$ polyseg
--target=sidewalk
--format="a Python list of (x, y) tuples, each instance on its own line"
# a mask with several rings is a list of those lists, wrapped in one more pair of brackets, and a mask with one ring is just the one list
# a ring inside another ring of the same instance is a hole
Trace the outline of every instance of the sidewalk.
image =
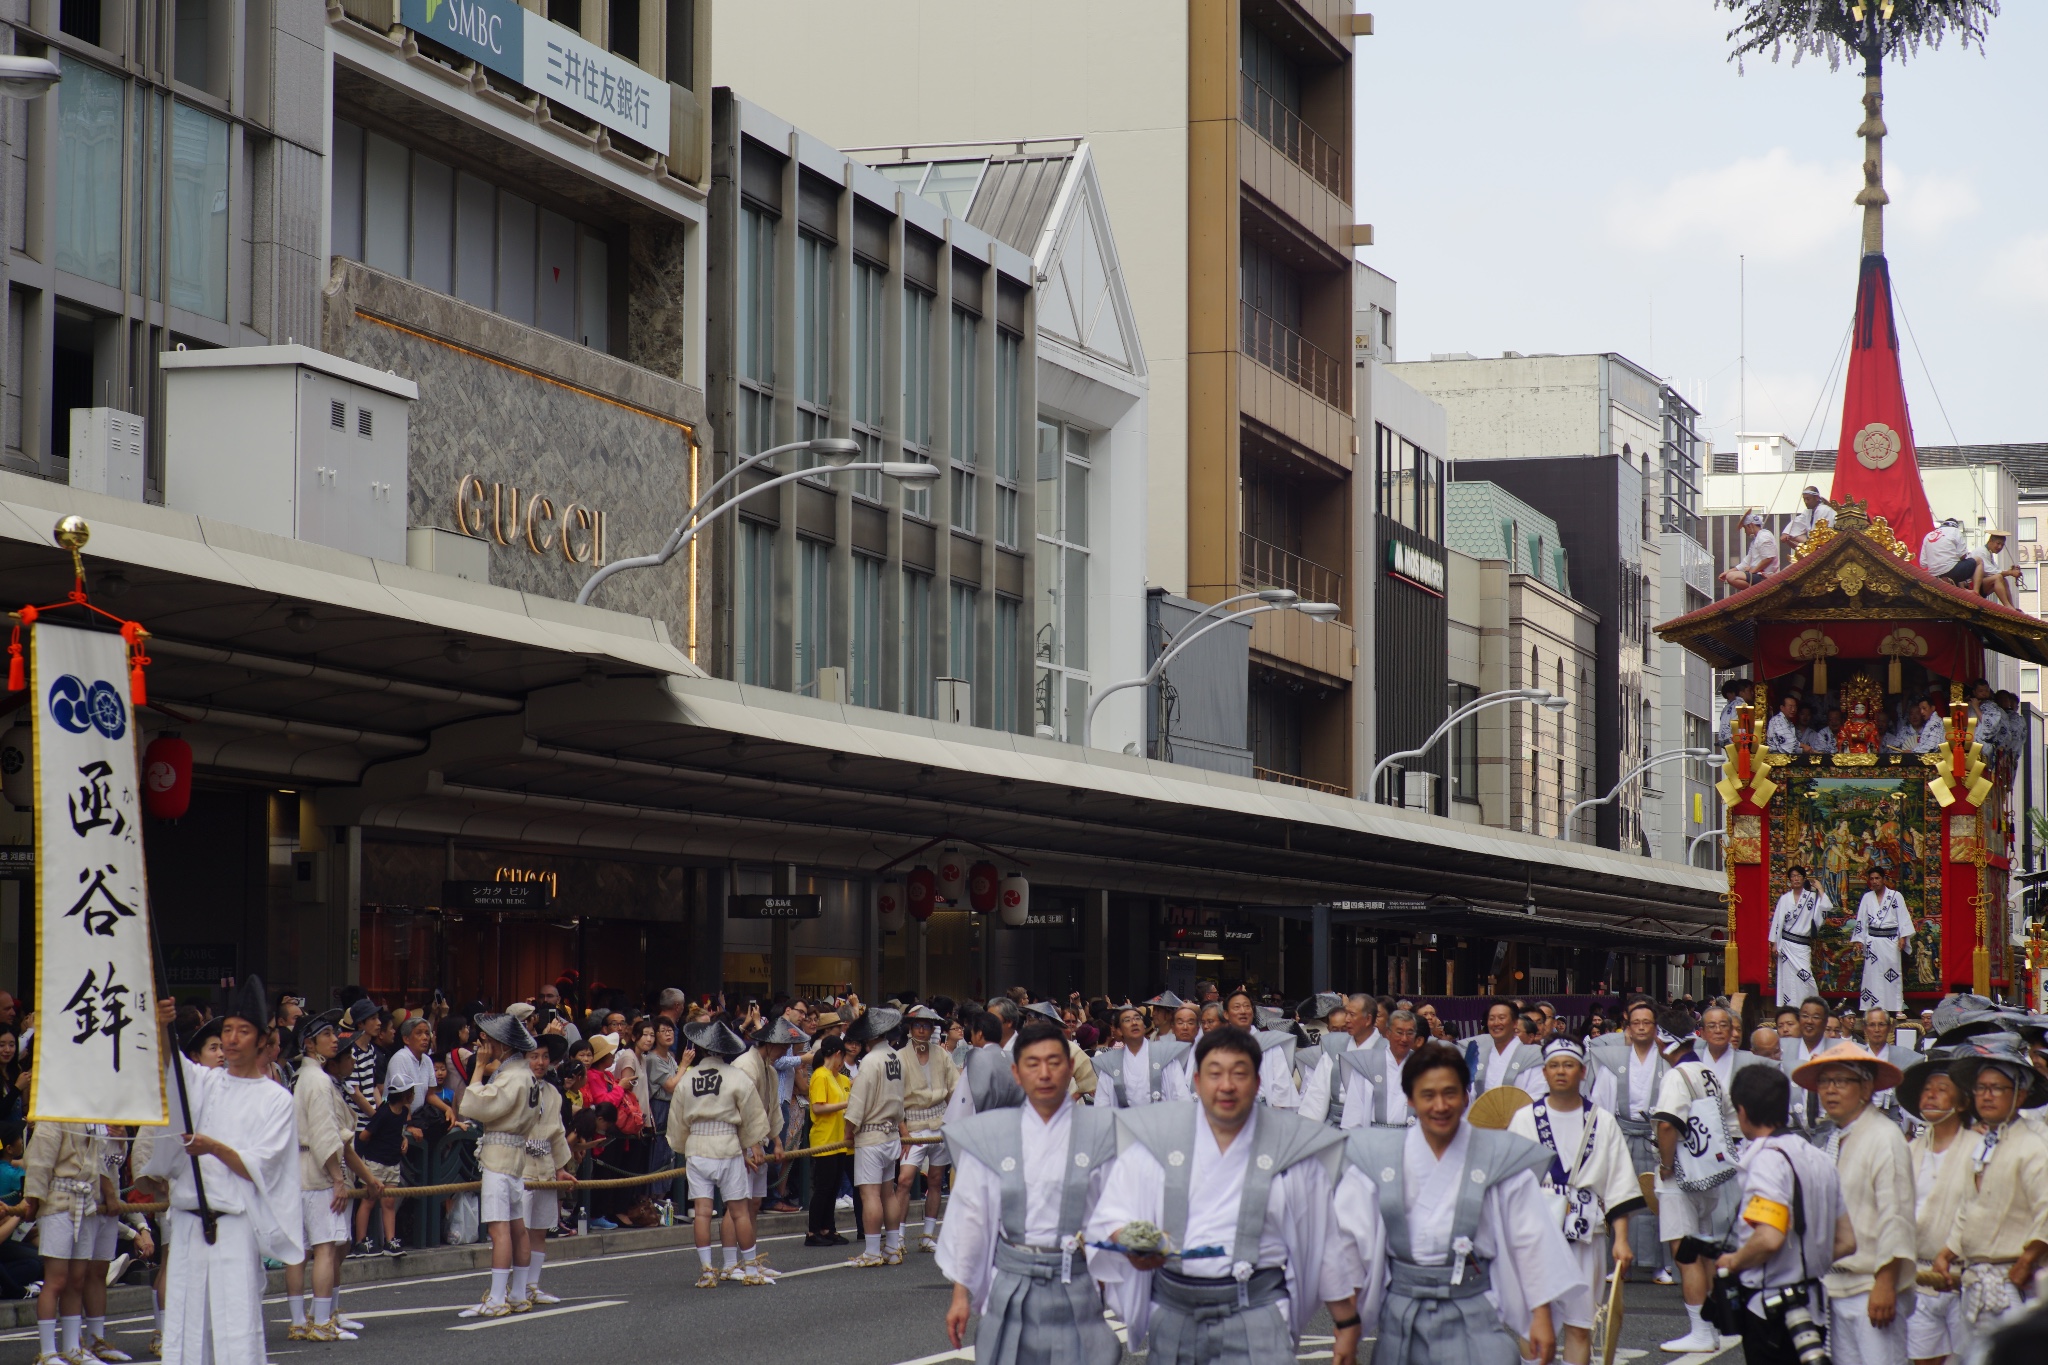
[[(343, 1261), (342, 1287), (490, 1268), (491, 1250), (488, 1241), (459, 1246), (410, 1249), (400, 1257), (374, 1256)], [(674, 1226), (591, 1232), (582, 1236), (548, 1239), (546, 1250), (549, 1265), (611, 1254), (690, 1246), (694, 1240), (692, 1226), (686, 1219)], [(151, 1304), (149, 1287), (123, 1284), (108, 1291), (108, 1317), (115, 1318), (148, 1314)], [(33, 1327), (35, 1320), (34, 1299), (0, 1301), (0, 1329)], [(803, 1232), (806, 1215), (796, 1214), (763, 1214), (761, 1234)], [(274, 1297), (285, 1292), (283, 1271), (269, 1271), (266, 1294)]]

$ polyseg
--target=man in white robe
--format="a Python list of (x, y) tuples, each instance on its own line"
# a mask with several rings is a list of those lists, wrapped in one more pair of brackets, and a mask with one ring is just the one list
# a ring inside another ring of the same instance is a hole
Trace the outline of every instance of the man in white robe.
[[(169, 1187), (170, 1247), (162, 1358), (166, 1365), (265, 1365), (267, 1358), (262, 1300), (265, 1289), (264, 1255), (290, 1266), (305, 1260), (292, 1095), (269, 1078), (264, 1058), (271, 1009), (259, 978), (245, 977), (222, 1021), (223, 1068), (202, 1068), (187, 1062), (171, 1035), (176, 1001), (159, 1000), (156, 1019), (162, 1031), (172, 1139), (157, 1143), (143, 1177), (152, 1190)], [(194, 1177), (194, 1156), (216, 1235), (208, 1241)], [(180, 1070), (191, 1120), (177, 1100)]]
[(286, 1268), (286, 1292), (292, 1320), (286, 1339), (324, 1341), (355, 1340), (357, 1325), (337, 1313), (337, 1289), (343, 1255), (349, 1243), (348, 1171), (353, 1170), (374, 1199), (381, 1198), (384, 1187), (355, 1151), (353, 1116), (334, 1072), (342, 1067), (341, 1011), (335, 1010), (302, 1020), (301, 1056), (293, 1087), (304, 1236), (312, 1282), (310, 1295), (303, 1295), (305, 1268)]
[[(1662, 1085), (1657, 1102), (1659, 1168), (1657, 1186), (1659, 1234), (1677, 1265), (1689, 1326), (1687, 1334), (1663, 1344), (1667, 1351), (1686, 1353), (1720, 1350), (1721, 1338), (1700, 1312), (1711, 1288), (1712, 1266), (1707, 1253), (1726, 1239), (1739, 1213), (1739, 1187), (1735, 1163), (1740, 1153), (1740, 1139), (1727, 1085), (1717, 1070), (1700, 1061), (1682, 1043), (1667, 1053), (1673, 1064)], [(1665, 1031), (1676, 1034), (1690, 1025), (1690, 1018), (1682, 1009), (1665, 1016)]]
[[(1323, 1302), (1337, 1324), (1333, 1358), (1349, 1359), (1358, 1342), (1358, 1323), (1347, 1294), (1332, 1300), (1321, 1294), (1323, 1259), (1330, 1235), (1331, 1175), (1341, 1152), (1343, 1135), (1258, 1100), (1261, 1051), (1248, 1031), (1228, 1024), (1207, 1034), (1197, 1046), (1194, 1105), (1166, 1104), (1119, 1112), (1120, 1153), (1087, 1226), (1089, 1266), (1132, 1343), (1145, 1342), (1153, 1365), (1259, 1365), (1293, 1358), (1302, 1332)], [(1139, 1222), (1153, 1224), (1170, 1238), (1164, 1254), (1126, 1253), (1123, 1232)]]
[(1797, 1005), (1816, 991), (1811, 960), (1812, 941), (1824, 926), (1833, 904), (1818, 885), (1810, 884), (1804, 867), (1795, 866), (1788, 869), (1789, 888), (1777, 901), (1767, 938), (1773, 947), (1776, 1005)]
[[(1343, 1030), (1326, 1033), (1319, 1049), (1321, 1060), (1305, 1077), (1299, 1111), (1302, 1117), (1340, 1127), (1349, 1104), (1348, 1091), (1353, 1082), (1370, 1086), (1371, 1058), (1362, 1058), (1348, 1064), (1343, 1060), (1353, 1052), (1384, 1053), (1388, 1046), (1386, 1037), (1378, 1031), (1378, 1014), (1374, 998), (1358, 994), (1345, 999)], [(1370, 1110), (1370, 1095), (1354, 1110), (1360, 1122)]]
[(485, 1299), (460, 1313), (464, 1317), (496, 1318), (532, 1310), (527, 1288), (531, 1249), (525, 1218), (528, 1202), (524, 1182), (526, 1136), (539, 1103), (539, 1082), (529, 1060), (539, 1045), (520, 1019), (508, 1014), (491, 1013), (475, 1016), (479, 1036), (476, 1068), (459, 1102), (460, 1116), (484, 1128), (477, 1151), (480, 1170), (480, 1215), (492, 1245), (492, 1267)]
[(1161, 1099), (1166, 1102), (1187, 1101), (1194, 1098), (1193, 1082), (1196, 1044), (1210, 1031), (1223, 1023), (1222, 1005), (1213, 1001), (1200, 1007), (1184, 1006), (1175, 1013), (1175, 1036), (1188, 1044), (1179, 1056), (1161, 1071)]
[[(1946, 1049), (1909, 1067), (1896, 1092), (1900, 1106), (1925, 1125), (1908, 1147), (1914, 1166), (1917, 1270), (1930, 1273), (1963, 1202), (1974, 1191), (1973, 1144), (1964, 1128), (1965, 1103), (1948, 1071), (1950, 1056)], [(1908, 1357), (1915, 1362), (1938, 1364), (1963, 1348), (1968, 1335), (1961, 1314), (1961, 1298), (1957, 1290), (1918, 1285), (1907, 1327)]]
[(1586, 1067), (1582, 1045), (1561, 1036), (1546, 1044), (1546, 1095), (1515, 1113), (1506, 1131), (1547, 1147), (1552, 1161), (1541, 1179), (1545, 1189), (1565, 1198), (1564, 1233), (1589, 1296), (1582, 1301), (1574, 1295), (1562, 1305), (1562, 1357), (1573, 1365), (1590, 1365), (1595, 1310), (1606, 1301), (1609, 1276), (1626, 1274), (1634, 1259), (1627, 1231), (1628, 1216), (1645, 1203), (1626, 1142), (1612, 1114), (1586, 1101), (1582, 1093)]
[[(1321, 1295), (1330, 1301), (1355, 1292), (1361, 1333), (1375, 1335), (1374, 1365), (1415, 1365), (1454, 1361), (1464, 1365), (1512, 1365), (1524, 1357), (1547, 1365), (1556, 1352), (1555, 1317), (1591, 1312), (1590, 1293), (1569, 1246), (1543, 1200), (1535, 1175), (1550, 1163), (1547, 1149), (1506, 1133), (1473, 1128), (1464, 1121), (1470, 1078), (1462, 1054), (1447, 1045), (1429, 1044), (1404, 1071), (1405, 1095), (1419, 1122), (1404, 1131), (1371, 1130), (1353, 1134), (1346, 1143), (1346, 1164), (1335, 1194), (1336, 1240), (1325, 1262)], [(1341, 1336), (1332, 1358), (1344, 1359)]]
[[(1611, 1078), (1611, 1107), (1627, 1143), (1639, 1182), (1645, 1174), (1654, 1178), (1659, 1162), (1655, 1106), (1670, 1065), (1658, 1044), (1656, 1007), (1647, 1000), (1638, 998), (1628, 1004), (1618, 1045), (1600, 1047), (1588, 1055), (1595, 1068)], [(1630, 1243), (1643, 1267), (1652, 1271), (1658, 1284), (1672, 1284), (1676, 1275), (1659, 1235), (1658, 1215), (1645, 1206), (1632, 1212)]]
[(1474, 1100), (1489, 1090), (1507, 1085), (1522, 1085), (1535, 1099), (1544, 1089), (1540, 1072), (1543, 1056), (1540, 1046), (1527, 1041), (1519, 1035), (1517, 1011), (1512, 1002), (1496, 999), (1487, 1008), (1484, 1036), (1469, 1040), (1466, 1046), (1466, 1060), (1471, 1073)]
[(903, 1226), (908, 1192), (899, 1188), (896, 1176), (904, 1150), (904, 1067), (888, 1037), (903, 1021), (899, 1010), (876, 1006), (865, 1010), (847, 1030), (847, 1039), (867, 1044), (862, 1067), (851, 1088), (844, 1122), (853, 1147), (855, 1198), (861, 1201), (866, 1244), (862, 1253), (847, 1263), (864, 1269), (903, 1263)]
[(1077, 1104), (1070, 1093), (1072, 1065), (1063, 1033), (1050, 1023), (1031, 1022), (1019, 1030), (1014, 1071), (1027, 1103), (972, 1116), (953, 1127), (947, 1138), (958, 1154), (956, 1182), (939, 1241), (937, 1267), (955, 1286), (945, 1322), (954, 1349), (965, 1346), (969, 1319), (980, 1314), (974, 1356), (981, 1365), (1115, 1365), (1122, 1350), (1102, 1317), (1101, 1300), (1080, 1251), (1081, 1234), (1116, 1156), (1117, 1128), (1109, 1109)]
[[(898, 1053), (904, 1067), (904, 1126), (912, 1138), (942, 1136), (945, 1110), (959, 1072), (950, 1054), (936, 1044), (936, 1035), (943, 1021), (936, 1012), (921, 1004), (906, 1011), (910, 1044)], [(924, 1175), (926, 1184), (920, 1252), (935, 1252), (945, 1169), (950, 1161), (948, 1145), (942, 1141), (907, 1144), (900, 1159), (898, 1171), (899, 1196), (907, 1210), (916, 1177)]]
[(1905, 1139), (1890, 1118), (1871, 1102), (1876, 1089), (1892, 1090), (1902, 1078), (1899, 1069), (1852, 1041), (1843, 1041), (1798, 1067), (1794, 1082), (1818, 1093), (1840, 1137), (1834, 1145), (1842, 1201), (1855, 1235), (1855, 1251), (1836, 1260), (1825, 1278), (1829, 1307), (1829, 1337), (1832, 1353), (1861, 1365), (1907, 1365), (1907, 1322), (1912, 1313), (1917, 1269), (1913, 1163)]
[(1934, 1264), (1933, 1273), (1960, 1292), (1962, 1325), (1967, 1337), (1955, 1350), (1967, 1359), (1976, 1339), (1990, 1332), (1999, 1319), (2035, 1299), (2035, 1272), (2048, 1257), (2048, 1134), (2018, 1115), (2021, 1109), (2038, 1106), (2048, 1095), (2048, 1077), (2035, 1070), (2023, 1040), (2008, 1034), (1989, 1034), (1968, 1039), (1949, 1071), (1959, 1090), (1972, 1104), (1980, 1126), (1966, 1148), (1973, 1171), (1973, 1188), (1964, 1200)]
[(1257, 1010), (1249, 993), (1241, 989), (1228, 996), (1224, 1003), (1225, 1021), (1252, 1034), (1262, 1049), (1260, 1064), (1260, 1101), (1275, 1107), (1293, 1110), (1299, 1107), (1300, 1095), (1293, 1073), (1293, 1036), (1259, 1027), (1256, 1018)]
[(1874, 865), (1866, 871), (1867, 888), (1857, 909), (1851, 941), (1864, 947), (1861, 1001), (1863, 1009), (1881, 1009), (1894, 1014), (1903, 1009), (1904, 983), (1902, 950), (1913, 939), (1915, 928), (1901, 893), (1888, 887), (1884, 869)]
[(1024, 1098), (1014, 1079), (1010, 1059), (1003, 1046), (1003, 1023), (997, 1015), (969, 1008), (963, 1020), (967, 1049), (959, 1063), (959, 1074), (944, 1114), (944, 1123), (951, 1124), (979, 1112), (1020, 1105)]

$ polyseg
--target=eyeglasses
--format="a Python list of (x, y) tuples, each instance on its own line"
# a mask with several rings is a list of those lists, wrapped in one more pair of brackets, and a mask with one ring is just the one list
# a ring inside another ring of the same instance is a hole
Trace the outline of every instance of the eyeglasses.
[(1981, 1095), (2013, 1094), (2017, 1088), (2011, 1084), (1993, 1082), (1991, 1083), (1979, 1082), (1973, 1088), (1973, 1093)]
[(1852, 1086), (1863, 1083), (1862, 1078), (1858, 1077), (1837, 1075), (1824, 1075), (1817, 1080), (1816, 1084), (1817, 1088), (1842, 1087)]

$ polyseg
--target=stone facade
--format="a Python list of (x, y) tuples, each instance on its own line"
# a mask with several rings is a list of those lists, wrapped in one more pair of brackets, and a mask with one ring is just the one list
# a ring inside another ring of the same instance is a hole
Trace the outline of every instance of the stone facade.
[[(408, 525), (458, 532), (490, 543), (490, 582), (538, 595), (571, 601), (599, 562), (656, 551), (687, 508), (693, 457), (707, 482), (710, 443), (701, 391), (630, 362), (572, 343), (346, 259), (335, 258), (325, 293), (324, 350), (416, 381), (422, 390), (410, 422)], [(601, 589), (594, 604), (659, 619), (686, 651), (692, 636), (687, 553), (665, 567), (618, 576)], [(709, 573), (700, 571), (700, 615)]]

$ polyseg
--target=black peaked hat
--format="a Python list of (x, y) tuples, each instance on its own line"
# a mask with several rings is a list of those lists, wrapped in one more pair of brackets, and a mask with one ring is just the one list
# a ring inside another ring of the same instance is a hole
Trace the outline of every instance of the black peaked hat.
[(845, 1036), (848, 1040), (870, 1042), (882, 1039), (899, 1027), (903, 1017), (900, 1011), (877, 1005), (868, 1009), (848, 1027)]
[(190, 1058), (195, 1058), (206, 1041), (220, 1037), (223, 1019), (217, 1017), (206, 1022), (188, 1036), (181, 1039), (181, 1050)]
[(1914, 1117), (1925, 1121), (1921, 1111), (1921, 1102), (1925, 1086), (1936, 1075), (1948, 1075), (1951, 1065), (1969, 1049), (1957, 1046), (1953, 1047), (1937, 1047), (1924, 1054), (1922, 1059), (1906, 1068), (1902, 1079), (1894, 1093), (1901, 1107)]
[(508, 1014), (498, 1013), (486, 1013), (475, 1016), (473, 1022), (482, 1035), (517, 1053), (529, 1053), (536, 1050), (539, 1045), (532, 1034), (520, 1020)]
[(565, 1035), (553, 1033), (539, 1035), (537, 1040), (540, 1049), (547, 1053), (550, 1066), (559, 1066), (568, 1055), (569, 1043)]
[(2048, 1078), (2033, 1067), (2030, 1052), (2024, 1040), (2011, 1033), (1975, 1037), (1957, 1050), (1958, 1056), (1951, 1066), (1950, 1074), (1956, 1085), (1966, 1096), (1970, 1094), (1982, 1069), (1994, 1065), (2008, 1072), (2016, 1082), (2018, 1109), (2034, 1108), (2048, 1102)]
[(252, 974), (243, 977), (231, 993), (228, 1001), (219, 1018), (244, 1020), (260, 1031), (269, 1029), (272, 1017), (269, 995), (260, 977)]
[(748, 1043), (721, 1019), (711, 1019), (685, 1025), (684, 1034), (689, 1043), (700, 1051), (730, 1058), (739, 1056), (747, 1051)]
[(799, 1040), (799, 1032), (784, 1018), (779, 1016), (769, 1024), (757, 1031), (752, 1040), (755, 1045), (776, 1046), (785, 1046), (793, 1044)]

